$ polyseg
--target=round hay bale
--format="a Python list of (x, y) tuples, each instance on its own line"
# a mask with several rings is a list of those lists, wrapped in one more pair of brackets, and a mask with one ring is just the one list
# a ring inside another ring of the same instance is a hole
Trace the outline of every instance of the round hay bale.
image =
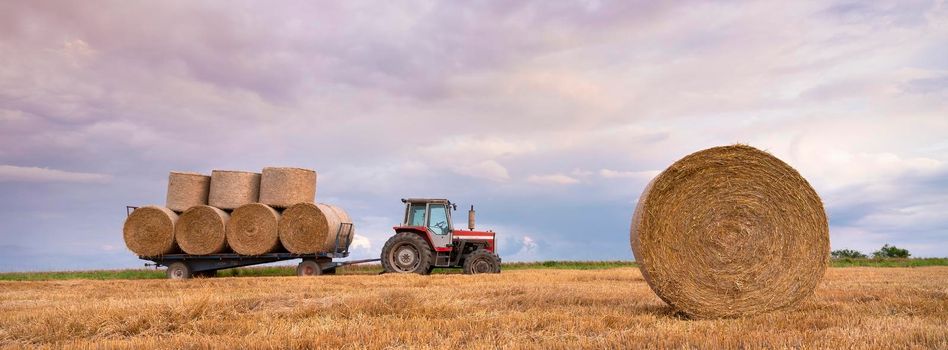
[(179, 216), (170, 209), (158, 206), (145, 206), (135, 209), (127, 218), (123, 227), (123, 235), (125, 243), (129, 250), (140, 256), (157, 256), (170, 253), (176, 250), (174, 235), (175, 225)]
[(181, 214), (175, 227), (175, 239), (182, 250), (188, 254), (199, 255), (204, 255), (222, 252), (226, 247), (226, 225), (229, 220), (230, 215), (220, 209), (210, 206), (202, 205), (190, 208)]
[(259, 203), (251, 203), (239, 207), (232, 212), (226, 227), (226, 238), (228, 246), (238, 254), (249, 255), (259, 255), (274, 251), (279, 246), (278, 227), (281, 214), (269, 206)]
[(258, 201), (261, 174), (257, 173), (238, 171), (212, 170), (208, 202), (208, 205), (223, 209), (235, 209), (242, 205)]
[(298, 203), (284, 210), (278, 226), (278, 232), (280, 241), (289, 252), (299, 254), (322, 253), (331, 251), (335, 244), (335, 236), (341, 221), (336, 211), (326, 204)]
[(203, 174), (183, 172), (170, 172), (168, 182), (166, 201), (166, 207), (172, 210), (180, 213), (193, 206), (207, 204), (210, 185), (211, 177)]
[(263, 169), (261, 177), (260, 187), (259, 202), (278, 208), (286, 208), (298, 203), (307, 202), (313, 203), (315, 199), (317, 187), (317, 174), (314, 170), (297, 168), (275, 167), (268, 167)]
[[(334, 211), (339, 219), (339, 223), (347, 223), (352, 224), (352, 221), (349, 215), (345, 210), (340, 207), (334, 205), (324, 204)], [(347, 235), (340, 236), (340, 244), (344, 244), (347, 242), (351, 244), (351, 242), (355, 234), (355, 229), (353, 224), (352, 229), (347, 232)], [(335, 244), (333, 237), (335, 237), (335, 234), (328, 238), (331, 240), (331, 244)]]
[(827, 268), (829, 253), (828, 222), (821, 200), (807, 181), (794, 169), (774, 156), (749, 146), (737, 145), (712, 148), (694, 153), (676, 162), (652, 180), (640, 197), (631, 225), (631, 243), (634, 256), (647, 283), (660, 298), (678, 310), (698, 318), (728, 317), (761, 313), (790, 307), (813, 292)]

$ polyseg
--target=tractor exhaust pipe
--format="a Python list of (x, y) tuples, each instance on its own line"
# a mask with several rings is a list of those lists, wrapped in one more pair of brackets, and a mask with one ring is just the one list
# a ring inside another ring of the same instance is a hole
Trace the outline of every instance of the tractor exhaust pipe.
[(468, 227), (471, 232), (475, 229), (475, 211), (473, 205), (471, 205), (471, 208), (468, 213)]

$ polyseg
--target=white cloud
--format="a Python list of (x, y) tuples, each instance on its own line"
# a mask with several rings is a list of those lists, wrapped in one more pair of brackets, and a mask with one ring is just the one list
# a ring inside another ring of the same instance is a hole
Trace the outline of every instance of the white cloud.
[(508, 181), (510, 178), (508, 171), (504, 166), (493, 160), (486, 160), (467, 166), (458, 166), (452, 169), (455, 173), (476, 178), (481, 178), (497, 182), (501, 182)]
[(824, 188), (830, 190), (840, 189), (856, 185), (868, 185), (877, 187), (888, 184), (906, 176), (931, 176), (946, 170), (944, 161), (928, 157), (915, 157), (900, 155), (893, 152), (854, 152), (841, 147), (828, 146), (820, 148), (818, 142), (811, 142), (798, 149), (799, 166), (805, 174), (815, 177)]
[(534, 143), (522, 140), (512, 140), (496, 137), (480, 137), (468, 135), (448, 138), (436, 144), (421, 148), (422, 152), (436, 159), (458, 159), (475, 160), (492, 159), (527, 154), (536, 151), (537, 147)]
[(83, 183), (107, 183), (111, 181), (112, 176), (107, 174), (72, 172), (47, 168), (33, 167), (24, 167), (9, 165), (0, 165), (0, 182), (60, 182)]
[(546, 175), (532, 175), (527, 178), (527, 181), (533, 183), (547, 185), (569, 185), (579, 183), (579, 180), (573, 177), (567, 175), (559, 174), (550, 174)]
[(520, 250), (516, 255), (531, 255), (537, 252), (538, 245), (532, 237), (528, 236), (523, 236), (521, 239), (522, 248)]
[(608, 169), (602, 169), (599, 171), (599, 175), (604, 178), (610, 179), (615, 178), (625, 178), (640, 179), (649, 180), (657, 176), (660, 172), (659, 170), (637, 171), (620, 171)]
[(350, 249), (356, 249), (371, 250), (372, 246), (371, 242), (368, 237), (359, 234), (355, 234), (350, 245)]

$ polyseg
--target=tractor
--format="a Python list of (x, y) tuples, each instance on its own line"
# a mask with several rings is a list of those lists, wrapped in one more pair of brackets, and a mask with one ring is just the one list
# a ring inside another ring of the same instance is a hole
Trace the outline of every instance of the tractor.
[(429, 274), (435, 268), (462, 268), (465, 274), (499, 273), (501, 268), (501, 260), (496, 253), (495, 233), (491, 231), (474, 231), (474, 209), (472, 205), (468, 215), (468, 230), (454, 230), (450, 213), (458, 207), (446, 199), (410, 198), (401, 200), (405, 205), (404, 221), (401, 225), (393, 227), (395, 234), (387, 240), (381, 251), (381, 263), (386, 273), (406, 273)]

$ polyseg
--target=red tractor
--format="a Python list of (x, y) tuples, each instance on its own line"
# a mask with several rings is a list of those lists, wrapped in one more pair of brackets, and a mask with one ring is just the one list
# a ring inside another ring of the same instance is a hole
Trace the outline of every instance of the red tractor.
[(409, 273), (428, 274), (436, 267), (452, 268), (461, 267), (465, 274), (499, 273), (501, 268), (501, 260), (496, 253), (495, 233), (491, 231), (474, 231), (474, 211), (472, 205), (468, 219), (468, 230), (454, 230), (451, 218), (451, 210), (456, 210), (456, 206), (446, 199), (409, 198), (401, 200), (406, 206), (403, 224), (394, 227), (395, 233), (384, 245), (381, 255), (381, 263), (386, 273)]

